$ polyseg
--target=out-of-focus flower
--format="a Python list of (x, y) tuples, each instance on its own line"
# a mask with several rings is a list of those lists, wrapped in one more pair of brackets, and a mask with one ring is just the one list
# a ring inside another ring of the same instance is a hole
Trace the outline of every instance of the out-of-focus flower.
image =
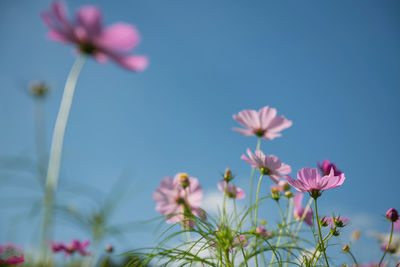
[(91, 254), (87, 251), (87, 247), (91, 244), (89, 240), (86, 240), (82, 242), (76, 239), (74, 239), (69, 243), (71, 244), (67, 244), (60, 242), (50, 242), (50, 246), (52, 250), (53, 253), (56, 253), (62, 251), (67, 255), (71, 255), (75, 253), (79, 253), (83, 256), (87, 256)]
[(24, 261), (24, 254), (19, 252), (19, 249), (15, 246), (11, 244), (3, 244), (5, 245), (0, 245), (0, 264), (7, 264), (14, 265), (25, 262)]
[(184, 189), (181, 185), (181, 173), (178, 173), (174, 178), (168, 177), (164, 178), (161, 182), (160, 185), (153, 194), (153, 200), (157, 203), (156, 210), (161, 214), (167, 217), (167, 223), (185, 222), (192, 213), (203, 218), (205, 214), (200, 207), (201, 206), (203, 191), (201, 186), (196, 178), (188, 176), (189, 185)]
[[(393, 254), (396, 257), (400, 257), (400, 235), (398, 234), (393, 234), (389, 249), (390, 250), (389, 252)], [(375, 233), (374, 236), (379, 242), (381, 246), (381, 249), (386, 249), (388, 242), (389, 242), (390, 234), (383, 234)]]
[(286, 164), (281, 162), (276, 156), (272, 155), (266, 155), (260, 150), (256, 150), (254, 155), (249, 148), (247, 150), (248, 157), (244, 154), (240, 157), (247, 162), (252, 166), (260, 170), (261, 174), (269, 176), (275, 183), (279, 183), (279, 179), (291, 172), (291, 167)]
[(112, 245), (108, 244), (105, 246), (105, 251), (109, 253), (112, 253), (114, 251), (114, 247)]
[(400, 231), (400, 220), (396, 220), (398, 221), (394, 222), (394, 231)]
[(266, 106), (257, 111), (255, 110), (245, 110), (241, 111), (237, 114), (234, 114), (233, 117), (236, 121), (247, 129), (239, 128), (233, 128), (234, 131), (241, 133), (246, 136), (250, 136), (254, 135), (269, 140), (276, 138), (281, 136), (280, 131), (284, 130), (292, 125), (292, 121), (288, 120), (283, 116), (277, 116), (277, 112), (275, 108), (273, 108)]
[(284, 192), (290, 190), (290, 186), (286, 180), (281, 180), (278, 182), (279, 190), (280, 192)]
[(304, 216), (304, 222), (308, 225), (311, 226), (313, 225), (313, 220), (312, 222), (313, 217), (313, 213), (311, 209), (309, 208), (306, 213), (305, 215), (304, 215), (305, 211), (305, 207), (302, 206), (303, 193), (299, 193), (295, 195), (293, 200), (294, 202), (294, 217), (298, 220), (299, 220)]
[(321, 165), (318, 161), (317, 163), (318, 167), (323, 175), (329, 175), (331, 170), (332, 168), (335, 176), (339, 176), (343, 173), (339, 170), (338, 170), (337, 166), (333, 163), (328, 160), (324, 160)]
[(243, 247), (247, 247), (249, 243), (247, 238), (246, 236), (242, 234), (243, 235), (236, 236), (233, 241), (232, 243), (232, 247), (236, 247), (238, 246)]
[(227, 183), (225, 180), (223, 180), (218, 183), (218, 189), (222, 192), (226, 194), (229, 198), (238, 199), (243, 199), (246, 195), (244, 191), (240, 188), (235, 186), (235, 185)]
[(74, 44), (80, 53), (92, 55), (98, 62), (103, 63), (107, 61), (107, 59), (111, 59), (121, 66), (129, 70), (136, 71), (142, 71), (147, 67), (148, 63), (147, 57), (138, 55), (128, 55), (127, 52), (133, 49), (139, 44), (140, 40), (139, 34), (135, 27), (129, 24), (123, 23), (116, 23), (108, 27), (102, 26), (102, 18), (100, 10), (94, 6), (84, 6), (77, 10), (75, 22), (68, 19), (67, 9), (62, 1), (55, 1), (48, 10), (42, 12), (41, 16), (44, 22), (49, 29), (48, 37), (52, 40), (62, 43)]
[(307, 167), (298, 171), (297, 176), (297, 180), (294, 179), (288, 176), (287, 179), (290, 185), (297, 189), (298, 191), (303, 192), (309, 192), (311, 196), (315, 199), (321, 195), (321, 191), (331, 189), (339, 186), (343, 184), (345, 177), (343, 173), (339, 176), (335, 176), (332, 168), (330, 174), (322, 177), (316, 168), (311, 168)]
[(383, 251), (387, 250), (388, 252), (392, 254), (396, 252), (396, 246), (391, 244), (388, 248), (388, 245), (389, 244), (385, 243), (381, 245), (380, 249)]
[(256, 229), (256, 234), (258, 234), (260, 236), (264, 238), (270, 237), (271, 236), (271, 232), (270, 234), (265, 227), (261, 225), (259, 225)]
[(360, 237), (361, 235), (361, 231), (359, 230), (354, 230), (351, 235), (351, 240), (353, 241), (357, 241)]
[(389, 221), (394, 222), (395, 222), (399, 219), (399, 215), (396, 209), (392, 208), (390, 208), (386, 213), (386, 217)]
[(346, 253), (350, 251), (350, 246), (346, 244), (346, 245), (343, 246), (342, 249), (343, 252)]
[(50, 90), (50, 88), (45, 82), (41, 81), (32, 81), (29, 85), (29, 93), (34, 97), (39, 99), (42, 98), (46, 97), (48, 93)]

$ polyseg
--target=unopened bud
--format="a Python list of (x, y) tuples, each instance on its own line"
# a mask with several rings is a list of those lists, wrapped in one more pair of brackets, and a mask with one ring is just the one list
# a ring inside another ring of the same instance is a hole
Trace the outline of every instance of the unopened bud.
[(287, 191), (286, 190), (285, 195), (287, 198), (292, 198), (293, 197), (293, 193), (291, 191)]
[(332, 228), (331, 227), (330, 232), (333, 236), (339, 236), (340, 234), (340, 232), (335, 229), (337, 228)]
[(29, 91), (33, 96), (38, 98), (42, 98), (46, 96), (49, 90), (49, 88), (47, 84), (45, 82), (41, 81), (32, 81), (29, 86)]
[(360, 230), (356, 230), (354, 231), (353, 231), (351, 235), (351, 239), (354, 241), (358, 240), (360, 238), (361, 234)]
[(190, 184), (189, 178), (187, 173), (181, 173), (179, 176), (181, 186), (184, 188), (187, 188)]
[(272, 194), (271, 197), (272, 199), (277, 201), (278, 200), (280, 199), (280, 195), (278, 194)]
[(228, 182), (232, 180), (233, 178), (231, 170), (228, 168), (226, 168), (225, 172), (223, 177), (226, 182)]
[(108, 244), (108, 246), (107, 244), (105, 248), (106, 252), (111, 253), (115, 250), (114, 249), (112, 245)]
[(347, 245), (343, 246), (342, 250), (345, 254), (346, 253), (350, 251), (350, 249), (349, 245), (345, 244)]
[(279, 187), (276, 185), (272, 185), (270, 188), (271, 195), (272, 194), (279, 194)]
[(329, 224), (330, 219), (326, 217), (322, 217), (320, 221), (321, 226), (323, 227), (327, 227)]
[(386, 213), (386, 217), (389, 221), (394, 222), (395, 222), (399, 219), (399, 215), (396, 209), (392, 208), (390, 208)]

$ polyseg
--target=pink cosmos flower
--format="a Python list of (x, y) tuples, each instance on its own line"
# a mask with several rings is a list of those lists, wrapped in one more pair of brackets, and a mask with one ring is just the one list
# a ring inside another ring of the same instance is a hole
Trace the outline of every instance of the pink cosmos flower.
[(68, 19), (67, 9), (62, 1), (55, 1), (50, 7), (50, 9), (41, 13), (42, 19), (49, 29), (48, 38), (54, 41), (65, 43), (74, 44), (80, 53), (89, 54), (93, 56), (98, 62), (103, 63), (107, 61), (107, 59), (111, 59), (121, 66), (129, 70), (136, 71), (142, 71), (147, 67), (148, 63), (147, 57), (138, 55), (127, 55), (126, 53), (136, 47), (140, 41), (139, 33), (134, 26), (124, 23), (116, 23), (108, 27), (103, 27), (102, 22), (102, 18), (100, 10), (94, 6), (84, 6), (77, 10), (75, 22)]
[[(173, 223), (182, 222), (187, 219), (188, 213), (203, 217), (205, 216), (204, 211), (200, 208), (202, 200), (203, 191), (201, 186), (196, 178), (190, 177), (186, 174), (182, 173), (177, 173), (174, 178), (168, 177), (165, 178), (161, 181), (160, 185), (153, 194), (153, 200), (157, 203), (156, 210), (161, 214), (168, 217), (167, 223)], [(188, 182), (186, 187), (182, 186), (182, 181)], [(188, 179), (181, 179), (184, 175)]]
[(75, 253), (76, 252), (84, 256), (90, 255), (90, 253), (86, 250), (89, 245), (90, 245), (90, 241), (88, 240), (81, 242), (77, 239), (73, 239), (70, 243), (69, 245), (65, 244), (61, 242), (50, 242), (50, 246), (51, 248), (53, 253), (56, 253), (62, 251), (67, 255), (70, 255)]
[(284, 116), (277, 116), (277, 112), (275, 108), (273, 108), (266, 106), (257, 111), (255, 110), (245, 110), (241, 111), (236, 115), (234, 113), (233, 117), (236, 121), (247, 129), (237, 128), (233, 128), (234, 131), (241, 133), (246, 136), (250, 136), (254, 135), (269, 140), (276, 138), (281, 136), (280, 131), (284, 130), (292, 125), (291, 121), (286, 119)]
[(335, 174), (333, 169), (330, 170), (330, 174), (322, 177), (316, 168), (311, 168), (307, 167), (298, 171), (297, 176), (297, 180), (294, 179), (288, 176), (287, 177), (289, 184), (301, 192), (309, 192), (312, 197), (315, 198), (319, 197), (321, 195), (321, 191), (331, 189), (339, 186), (343, 184), (345, 177), (343, 173), (338, 176), (333, 175)]
[(267, 232), (267, 230), (264, 226), (260, 225), (256, 228), (256, 233), (262, 237), (267, 238), (265, 237), (270, 237), (271, 235), (271, 233)]
[(252, 166), (260, 170), (263, 175), (268, 175), (275, 183), (279, 183), (279, 179), (285, 175), (289, 174), (291, 171), (291, 167), (286, 164), (281, 162), (276, 156), (272, 155), (266, 155), (260, 150), (256, 150), (254, 155), (251, 151), (252, 150), (248, 149), (247, 150), (248, 157), (244, 154), (240, 157), (247, 162)]
[(299, 193), (295, 195), (293, 199), (294, 203), (294, 217), (299, 220), (304, 216), (304, 222), (308, 225), (311, 226), (313, 225), (313, 220), (312, 222), (313, 217), (313, 213), (310, 207), (309, 209), (308, 209), (306, 214), (304, 215), (305, 211), (305, 207), (302, 206), (303, 193)]
[(328, 160), (324, 160), (321, 165), (318, 161), (317, 163), (318, 167), (322, 173), (324, 175), (328, 175), (330, 174), (330, 170), (333, 169), (334, 171), (334, 175), (337, 176), (341, 176), (339, 175), (343, 173), (339, 170), (338, 169), (336, 165)]
[(25, 262), (24, 261), (24, 254), (20, 253), (22, 254), (17, 253), (19, 249), (13, 245), (11, 244), (3, 244), (5, 245), (0, 245), (0, 264), (7, 264), (14, 265)]
[(242, 234), (243, 235), (236, 236), (233, 241), (232, 243), (232, 247), (229, 250), (231, 253), (233, 249), (235, 247), (243, 247), (241, 248), (247, 247), (249, 243), (247, 238), (246, 236)]
[(330, 218), (329, 219), (329, 225), (332, 227), (342, 227), (346, 226), (349, 222), (350, 221), (349, 217), (346, 217), (334, 216)]
[(218, 184), (218, 188), (221, 192), (225, 193), (228, 197), (236, 199), (243, 199), (246, 195), (244, 191), (240, 188), (232, 184), (228, 184), (225, 180), (223, 180), (219, 183)]

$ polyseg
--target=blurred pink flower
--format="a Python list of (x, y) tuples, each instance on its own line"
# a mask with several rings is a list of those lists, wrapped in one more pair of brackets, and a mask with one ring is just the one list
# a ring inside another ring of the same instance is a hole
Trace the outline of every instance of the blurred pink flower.
[(263, 175), (268, 175), (275, 183), (279, 183), (279, 179), (285, 175), (289, 174), (291, 171), (291, 167), (286, 164), (281, 162), (276, 156), (272, 155), (266, 155), (260, 150), (256, 150), (254, 155), (251, 151), (252, 150), (248, 149), (247, 150), (248, 157), (244, 154), (240, 157), (247, 162), (252, 166), (260, 170)]
[(241, 248), (247, 247), (249, 243), (247, 238), (246, 236), (242, 234), (243, 235), (236, 236), (233, 241), (232, 243), (232, 247), (229, 249), (232, 253), (233, 248), (236, 247), (243, 247)]
[(102, 26), (102, 18), (100, 10), (94, 6), (83, 6), (77, 11), (75, 21), (69, 21), (66, 7), (62, 1), (54, 1), (48, 10), (42, 12), (41, 15), (43, 21), (49, 29), (48, 38), (57, 42), (74, 44), (80, 53), (89, 54), (93, 56), (98, 62), (103, 63), (109, 58), (121, 66), (129, 70), (136, 71), (142, 71), (147, 67), (148, 63), (147, 57), (138, 55), (127, 55), (126, 53), (136, 47), (140, 41), (139, 33), (134, 26), (124, 23), (116, 23), (108, 27)]
[(270, 237), (271, 235), (271, 233), (267, 232), (266, 228), (264, 226), (260, 225), (256, 228), (256, 233), (262, 237), (267, 238), (265, 237)]
[(313, 225), (313, 220), (312, 222), (313, 217), (313, 213), (310, 207), (309, 209), (308, 209), (306, 214), (304, 215), (305, 211), (305, 207), (302, 206), (303, 193), (299, 193), (295, 195), (293, 199), (294, 203), (294, 217), (299, 220), (304, 216), (304, 222), (308, 225), (311, 226)]
[(7, 264), (14, 265), (25, 262), (24, 261), (24, 254), (17, 251), (20, 250), (20, 249), (15, 246), (11, 244), (3, 244), (5, 245), (0, 245), (0, 264)]
[(86, 250), (89, 245), (90, 245), (90, 241), (88, 240), (81, 242), (77, 239), (73, 239), (70, 243), (69, 245), (65, 244), (61, 242), (50, 242), (50, 246), (51, 248), (53, 253), (56, 253), (62, 251), (67, 255), (70, 255), (75, 253), (76, 252), (84, 256), (90, 255), (90, 253)]
[(350, 221), (349, 217), (346, 217), (334, 216), (330, 218), (328, 218), (329, 224), (332, 227), (342, 227), (346, 226), (349, 222)]
[(280, 131), (284, 130), (292, 125), (292, 121), (288, 120), (283, 116), (277, 116), (277, 112), (275, 108), (273, 108), (266, 106), (257, 111), (255, 110), (243, 110), (238, 113), (233, 115), (233, 118), (239, 123), (247, 129), (239, 128), (233, 128), (234, 131), (241, 133), (246, 136), (250, 136), (254, 135), (269, 140), (276, 138), (281, 136)]
[(301, 192), (309, 192), (312, 197), (315, 198), (319, 197), (321, 195), (321, 191), (331, 189), (339, 186), (343, 184), (345, 177), (343, 173), (339, 176), (335, 176), (332, 168), (330, 174), (322, 177), (316, 168), (311, 168), (307, 167), (298, 171), (297, 176), (297, 180), (294, 179), (288, 176), (287, 177), (289, 184)]
[(337, 166), (333, 163), (326, 159), (326, 160), (323, 161), (321, 165), (318, 161), (317, 163), (318, 167), (319, 168), (323, 175), (328, 175), (330, 174), (330, 170), (333, 168), (335, 177), (336, 176), (339, 176), (343, 173), (339, 170), (338, 170)]
[(223, 180), (219, 183), (218, 184), (218, 188), (221, 192), (226, 193), (227, 196), (231, 198), (238, 199), (243, 199), (246, 195), (244, 191), (240, 188), (232, 184), (228, 184), (225, 180)]
[(157, 203), (156, 210), (161, 214), (167, 217), (167, 223), (173, 223), (182, 222), (187, 219), (187, 213), (193, 214), (203, 218), (205, 215), (204, 211), (200, 208), (202, 200), (203, 190), (197, 179), (193, 177), (188, 177), (188, 186), (183, 189), (181, 182), (181, 176), (188, 174), (179, 173), (172, 179), (171, 177), (167, 177), (162, 180), (159, 186), (153, 194), (153, 200)]

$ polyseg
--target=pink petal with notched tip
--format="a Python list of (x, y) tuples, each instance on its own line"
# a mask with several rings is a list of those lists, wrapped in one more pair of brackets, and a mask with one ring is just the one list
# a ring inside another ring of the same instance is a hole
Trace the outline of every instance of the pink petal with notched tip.
[(76, 16), (78, 24), (85, 30), (88, 38), (93, 39), (100, 35), (102, 31), (102, 22), (101, 13), (99, 9), (97, 7), (93, 6), (83, 6), (77, 11)]
[(104, 29), (100, 36), (96, 40), (96, 44), (103, 49), (107, 51), (118, 51), (123, 52), (128, 51), (134, 48), (139, 44), (140, 40), (140, 36), (136, 28), (130, 24), (122, 23), (116, 23)]

